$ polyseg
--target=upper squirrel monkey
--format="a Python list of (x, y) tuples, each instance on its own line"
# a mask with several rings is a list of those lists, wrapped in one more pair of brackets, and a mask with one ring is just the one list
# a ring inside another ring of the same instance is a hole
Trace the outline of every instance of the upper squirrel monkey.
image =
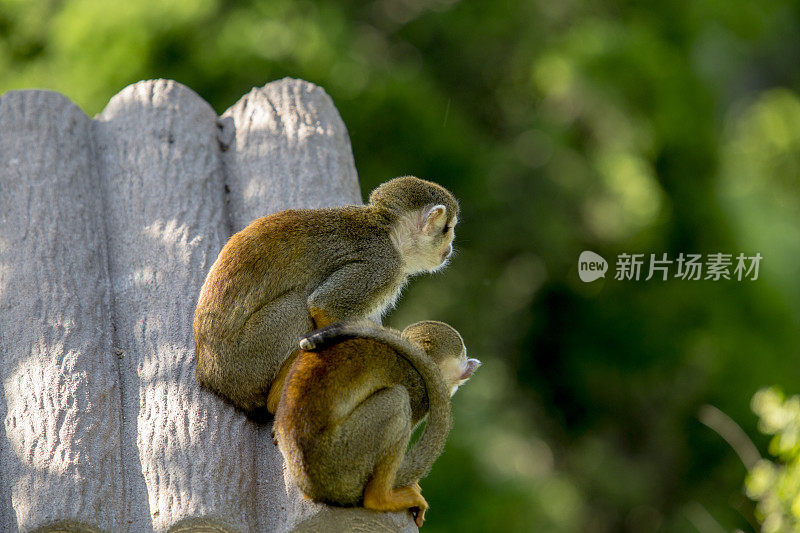
[[(273, 426), (274, 435), (289, 471), (301, 491), (312, 499), (340, 505), (360, 505), (378, 511), (413, 510), (418, 527), (422, 525), (428, 505), (420, 493), (418, 481), (430, 468), (443, 449), (450, 426), (450, 397), (481, 363), (475, 359), (467, 359), (463, 340), (456, 330), (442, 322), (428, 321), (415, 323), (400, 332), (365, 321), (353, 323), (338, 323), (313, 333), (301, 341), (302, 350), (291, 365)], [(428, 412), (426, 427), (418, 442), (406, 453), (412, 430)]]
[(255, 418), (262, 416), (271, 386), (275, 385), (268, 410), (274, 414), (288, 364), (282, 366), (297, 348), (298, 339), (309, 332), (338, 320), (363, 318), (381, 314), (393, 304), (409, 275), (442, 269), (451, 253), (459, 206), (452, 194), (437, 184), (411, 176), (392, 179), (370, 193), (368, 205), (322, 209), (288, 210), (258, 219), (230, 238), (212, 266), (199, 295), (194, 321), (198, 381)]

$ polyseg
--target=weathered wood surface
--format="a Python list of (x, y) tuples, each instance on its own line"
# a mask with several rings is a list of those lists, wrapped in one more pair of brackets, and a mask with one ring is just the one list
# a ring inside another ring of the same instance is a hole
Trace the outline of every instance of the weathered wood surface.
[(16, 91), (0, 96), (0, 421), (0, 530), (139, 531), (195, 530), (236, 531), (415, 531), (409, 513), (381, 514), (359, 509), (336, 509), (304, 501), (284, 476), (282, 460), (269, 435), (269, 427), (255, 425), (211, 393), (199, 388), (194, 377), (193, 310), (202, 280), (228, 236), (258, 216), (292, 207), (318, 207), (362, 202), (346, 129), (330, 98), (319, 86), (286, 78), (250, 92), (220, 117), (195, 93), (174, 81), (142, 81), (121, 91), (93, 121), (62, 95), (45, 91)]

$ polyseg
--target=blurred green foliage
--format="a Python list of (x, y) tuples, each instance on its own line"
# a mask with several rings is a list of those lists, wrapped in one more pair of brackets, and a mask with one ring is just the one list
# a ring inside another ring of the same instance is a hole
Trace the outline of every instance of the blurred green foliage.
[[(426, 531), (755, 531), (754, 505), (743, 493), (744, 468), (726, 443), (697, 420), (698, 408), (709, 402), (733, 417), (762, 446), (747, 402), (758, 389), (772, 385), (800, 391), (800, 277), (797, 272), (800, 255), (800, 4), (789, 0), (680, 0), (673, 2), (542, 0), (322, 0), (195, 0), (107, 2), (99, 0), (4, 0), (0, 5), (0, 90), (41, 87), (62, 91), (93, 115), (126, 84), (152, 77), (174, 78), (195, 90), (221, 112), (252, 87), (289, 75), (313, 81), (328, 90), (347, 124), (364, 192), (390, 177), (411, 173), (443, 183), (460, 197), (464, 214), (457, 230), (458, 254), (444, 273), (414, 281), (389, 322), (399, 326), (424, 318), (444, 319), (459, 328), (483, 367), (454, 399), (456, 422), (447, 450), (423, 485), (432, 506)], [(612, 276), (586, 285), (577, 279), (577, 255), (588, 248), (613, 261), (618, 253), (761, 253), (764, 258), (758, 281), (615, 281)]]
[(766, 434), (773, 435), (769, 445), (769, 451), (778, 461), (760, 460), (749, 472), (746, 485), (748, 496), (758, 501), (756, 512), (764, 533), (790, 533), (800, 530), (800, 396), (795, 396), (785, 399), (780, 390), (772, 388), (759, 391), (753, 398), (752, 408), (759, 417), (759, 429)]

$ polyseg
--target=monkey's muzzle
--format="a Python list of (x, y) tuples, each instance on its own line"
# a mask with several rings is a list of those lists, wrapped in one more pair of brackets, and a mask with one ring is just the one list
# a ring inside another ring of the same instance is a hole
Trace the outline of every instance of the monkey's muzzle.
[(447, 261), (445, 260), (449, 259), (453, 252), (453, 249), (452, 242), (442, 254), (442, 261)]
[(471, 358), (467, 360), (466, 365), (460, 378), (461, 380), (465, 380), (469, 378), (472, 374), (482, 363), (476, 359)]

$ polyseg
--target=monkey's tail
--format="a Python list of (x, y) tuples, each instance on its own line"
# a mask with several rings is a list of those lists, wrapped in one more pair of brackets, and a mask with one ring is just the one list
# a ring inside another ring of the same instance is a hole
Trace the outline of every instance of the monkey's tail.
[(395, 487), (407, 486), (417, 482), (429, 472), (433, 463), (442, 452), (451, 427), (451, 412), (450, 395), (442, 377), (435, 364), (422, 350), (412, 346), (410, 351), (406, 352), (406, 357), (422, 377), (426, 387), (429, 405), (429, 410), (426, 424), (422, 435), (405, 456), (396, 474)]
[(355, 320), (341, 320), (328, 325), (307, 334), (299, 340), (299, 348), (305, 351), (319, 351), (349, 339), (360, 338), (374, 339), (385, 343), (397, 349), (397, 343), (401, 342), (404, 349), (406, 345), (400, 337), (401, 332), (380, 325), (369, 319), (357, 319)]
[(340, 321), (311, 332), (299, 340), (299, 347), (305, 351), (318, 351), (328, 346), (342, 342), (345, 340), (359, 337), (363, 333), (359, 330), (351, 329), (348, 323)]

